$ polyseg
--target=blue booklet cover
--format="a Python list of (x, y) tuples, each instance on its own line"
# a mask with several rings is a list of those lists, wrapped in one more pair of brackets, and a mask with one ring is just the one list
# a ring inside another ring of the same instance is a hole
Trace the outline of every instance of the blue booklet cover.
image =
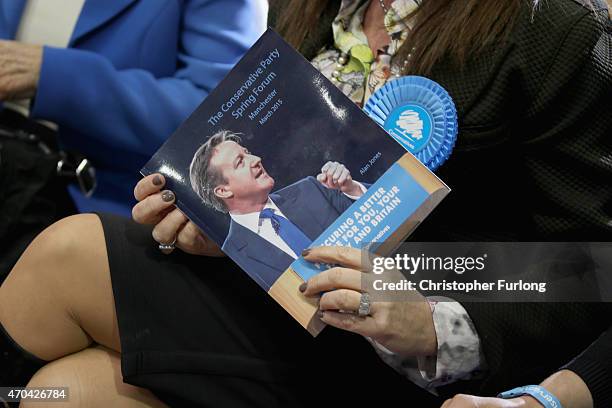
[(177, 206), (298, 321), (315, 336), (324, 325), (316, 316), (316, 303), (302, 296), (298, 289), (301, 283), (326, 267), (305, 262), (300, 253), (307, 247), (326, 245), (342, 245), (368, 249), (384, 255), (396, 248), (449, 192), (448, 187), (321, 74), (305, 59), (272, 30), (268, 30), (218, 86), (177, 130), (142, 169), (141, 174), (161, 173), (166, 177), (167, 187), (175, 192)]

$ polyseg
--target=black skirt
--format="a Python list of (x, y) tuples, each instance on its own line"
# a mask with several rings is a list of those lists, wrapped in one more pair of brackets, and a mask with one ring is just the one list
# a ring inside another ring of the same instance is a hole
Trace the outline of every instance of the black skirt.
[(383, 404), (400, 401), (414, 407), (440, 407), (440, 402), (398, 374), (380, 360), (370, 345), (361, 336), (328, 327), (317, 338), (313, 338), (235, 264), (230, 259), (191, 256), (178, 251), (166, 256), (161, 253), (151, 235), (151, 229), (120, 217), (101, 215), (106, 241), (122, 349), (121, 359), (124, 382), (150, 389), (162, 400), (172, 406), (246, 406), (285, 407), (318, 404), (325, 406), (334, 401), (361, 406), (369, 402)]

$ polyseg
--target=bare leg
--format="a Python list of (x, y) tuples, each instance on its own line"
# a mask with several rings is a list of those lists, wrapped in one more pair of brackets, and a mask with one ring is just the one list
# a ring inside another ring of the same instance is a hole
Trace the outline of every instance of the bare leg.
[[(55, 408), (71, 407), (166, 407), (150, 391), (123, 383), (121, 375), (119, 354), (103, 347), (96, 346), (59, 359), (47, 365), (37, 372), (29, 383), (27, 387), (67, 387), (69, 392), (69, 400), (64, 403), (53, 402), (48, 405)], [(26, 401), (21, 403), (20, 407), (25, 408), (31, 407), (40, 408), (44, 406), (39, 402), (32, 402)]]
[(25, 349), (41, 359), (50, 361), (84, 349), (94, 341), (116, 351), (120, 351), (119, 337), (103, 230), (99, 218), (89, 214), (69, 217), (56, 223), (41, 233), (30, 245), (0, 288), (0, 322), (15, 341)]
[[(70, 388), (71, 398), (68, 406), (141, 406), (160, 407), (164, 406), (150, 391), (122, 383), (120, 366), (120, 343), (104, 234), (99, 218), (94, 215), (77, 215), (60, 221), (45, 230), (32, 242), (0, 288), (0, 322), (9, 334), (22, 348), (41, 359), (52, 362), (44, 366), (33, 376), (28, 385), (32, 387), (53, 386), (66, 386)], [(94, 342), (106, 347), (87, 348)], [(25, 401), (22, 406), (30, 406)]]

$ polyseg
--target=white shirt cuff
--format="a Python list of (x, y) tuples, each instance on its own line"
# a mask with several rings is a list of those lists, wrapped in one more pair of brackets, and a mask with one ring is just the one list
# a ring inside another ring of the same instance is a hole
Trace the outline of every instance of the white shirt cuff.
[(353, 180), (359, 187), (361, 191), (362, 194), (359, 196), (354, 196), (344, 193), (346, 196), (354, 201), (358, 200), (362, 196), (364, 195), (367, 190), (363, 184), (357, 181)]
[(437, 356), (417, 358), (402, 358), (370, 338), (366, 338), (374, 347), (379, 356), (384, 362), (418, 386), (436, 395), (435, 388), (460, 380), (467, 380), (480, 377), (486, 368), (486, 364), (481, 350), (479, 337), (469, 316), (461, 304), (448, 298), (438, 297), (427, 298), (430, 303), (438, 345)]
[(425, 380), (429, 382), (430, 386), (437, 387), (461, 380), (472, 379), (479, 375), (485, 368), (484, 357), (481, 350), (480, 339), (472, 321), (464, 307), (459, 303), (448, 298), (440, 297), (430, 297), (429, 301), (432, 309), (433, 319), (438, 345), (437, 356), (421, 357), (417, 359), (420, 373)]

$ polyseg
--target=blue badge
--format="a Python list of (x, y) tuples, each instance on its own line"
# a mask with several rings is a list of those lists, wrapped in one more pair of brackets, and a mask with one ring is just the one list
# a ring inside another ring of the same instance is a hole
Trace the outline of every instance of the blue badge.
[(407, 150), (413, 154), (432, 171), (438, 168), (450, 155), (455, 144), (458, 128), (456, 108), (448, 92), (441, 86), (432, 80), (418, 76), (406, 76), (388, 82), (371, 96), (364, 108), (365, 112)]

